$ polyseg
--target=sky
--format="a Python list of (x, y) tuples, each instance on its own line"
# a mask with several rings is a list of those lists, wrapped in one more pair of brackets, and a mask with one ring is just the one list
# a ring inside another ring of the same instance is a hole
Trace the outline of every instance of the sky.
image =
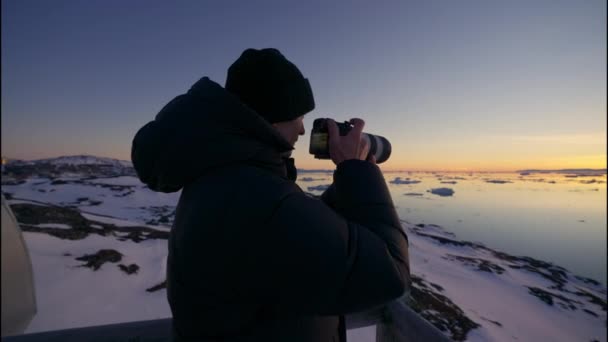
[(223, 86), (228, 68), (246, 48), (276, 47), (310, 79), (317, 108), (305, 116), (306, 133), (296, 145), (294, 155), (298, 168), (332, 169), (332, 161), (315, 159), (308, 153), (309, 131), (315, 118), (331, 117), (341, 121), (356, 117), (366, 120), (364, 131), (386, 137), (392, 143), (392, 157), (381, 166), (386, 170), (508, 171), (521, 169), (606, 168), (606, 0), (521, 0), (335, 1), (129, 1), (3, 0), (1, 18), (1, 63), (2, 157), (32, 159), (84, 154), (130, 160), (131, 142), (136, 132), (172, 98), (187, 91), (194, 82), (206, 75)]

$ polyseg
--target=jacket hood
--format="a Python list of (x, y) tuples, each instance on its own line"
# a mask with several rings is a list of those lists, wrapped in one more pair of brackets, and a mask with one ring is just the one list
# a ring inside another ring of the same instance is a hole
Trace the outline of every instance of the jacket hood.
[(133, 139), (131, 157), (134, 167), (140, 180), (152, 190), (164, 192), (175, 192), (196, 179), (210, 169), (237, 162), (244, 162), (268, 168), (277, 168), (283, 165), (281, 154), (294, 149), (268, 122), (254, 111), (248, 108), (233, 95), (207, 77), (203, 77), (191, 87), (187, 93), (178, 96), (172, 100), (156, 115), (155, 119), (140, 128)]

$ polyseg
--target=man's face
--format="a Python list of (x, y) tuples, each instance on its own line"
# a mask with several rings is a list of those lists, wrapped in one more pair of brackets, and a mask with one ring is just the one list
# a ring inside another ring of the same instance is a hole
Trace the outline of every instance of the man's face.
[(279, 132), (290, 144), (291, 146), (295, 146), (296, 141), (298, 140), (298, 135), (305, 135), (305, 130), (304, 126), (303, 121), (304, 116), (303, 115), (289, 121), (280, 122), (272, 124)]

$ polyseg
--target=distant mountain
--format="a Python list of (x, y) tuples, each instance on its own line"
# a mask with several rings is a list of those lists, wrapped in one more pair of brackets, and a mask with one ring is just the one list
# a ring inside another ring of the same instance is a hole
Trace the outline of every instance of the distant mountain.
[(3, 163), (2, 175), (13, 176), (19, 178), (35, 176), (55, 178), (64, 175), (74, 174), (87, 177), (107, 177), (131, 175), (135, 175), (135, 171), (131, 162), (122, 160), (88, 155), (77, 155), (73, 156), (62, 156), (54, 158), (41, 159), (37, 160), (19, 160), (6, 158), (2, 157)]
[(110, 165), (128, 167), (132, 167), (132, 163), (129, 161), (115, 159), (88, 155), (77, 155), (73, 156), (63, 156), (52, 158), (34, 160), (24, 161), (26, 160), (7, 159), (7, 164), (33, 165), (38, 164), (68, 165)]
[(582, 175), (603, 175), (607, 173), (607, 169), (590, 169), (587, 168), (583, 169), (544, 169), (546, 170), (540, 169), (533, 169), (519, 170), (516, 172), (525, 173), (564, 173)]
[(583, 168), (579, 169), (532, 169), (520, 170), (517, 172), (605, 172), (608, 170), (606, 169), (596, 169)]

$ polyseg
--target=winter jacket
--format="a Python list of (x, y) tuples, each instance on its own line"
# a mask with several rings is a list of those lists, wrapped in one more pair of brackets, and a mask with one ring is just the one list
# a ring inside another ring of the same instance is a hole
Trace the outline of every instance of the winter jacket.
[(132, 160), (138, 176), (152, 190), (166, 192), (182, 190), (170, 236), (167, 266), (167, 294), (172, 313), (175, 340), (188, 341), (345, 341), (344, 315), (380, 306), (402, 295), (409, 282), (408, 241), (402, 229), (386, 184), (378, 167), (366, 161), (350, 160), (339, 163), (333, 176), (333, 183), (320, 199), (305, 193), (295, 184), (295, 166), (283, 157), (292, 147), (269, 123), (220, 86), (207, 78), (202, 78), (185, 94), (178, 96), (167, 104), (156, 117), (137, 132), (132, 144)]

